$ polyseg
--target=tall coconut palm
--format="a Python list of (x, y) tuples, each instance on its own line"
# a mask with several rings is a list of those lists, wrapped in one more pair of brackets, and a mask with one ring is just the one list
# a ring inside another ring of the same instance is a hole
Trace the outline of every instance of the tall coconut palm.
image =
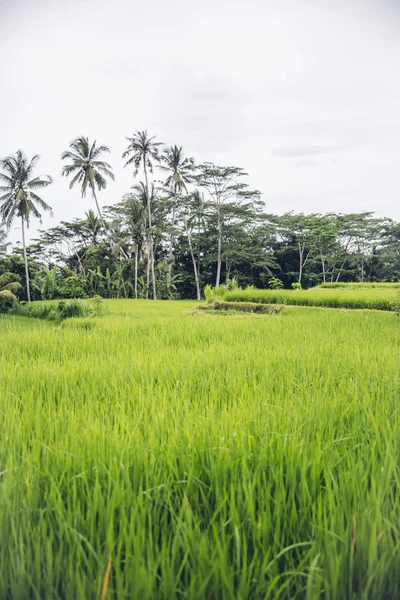
[(146, 215), (147, 209), (147, 195), (145, 192), (145, 203), (143, 203), (140, 186), (133, 186), (136, 193), (126, 197), (123, 204), (123, 212), (129, 231), (129, 239), (133, 246), (135, 255), (134, 278), (134, 293), (136, 300), (138, 297), (138, 268), (139, 254), (143, 246), (143, 242), (146, 237), (146, 225), (147, 219)]
[[(149, 137), (146, 129), (145, 131), (136, 131), (133, 136), (127, 139), (129, 143), (127, 148), (121, 157), (129, 159), (125, 162), (125, 167), (134, 164), (134, 176), (136, 177), (142, 165), (145, 179), (149, 231), (148, 236), (148, 251), (150, 263), (153, 291), (153, 298), (157, 299), (154, 260), (154, 250), (152, 226), (152, 217), (150, 191), (148, 177), (148, 172), (153, 173), (153, 162), (160, 162), (159, 146), (163, 143), (154, 141), (155, 137)], [(147, 286), (146, 299), (148, 295), (149, 282), (147, 282)]]
[(86, 197), (87, 190), (89, 188), (94, 199), (99, 217), (104, 229), (106, 228), (101, 212), (97, 197), (96, 190), (100, 191), (106, 188), (107, 184), (107, 177), (113, 180), (115, 179), (111, 165), (99, 159), (101, 154), (111, 152), (107, 146), (100, 146), (96, 147), (96, 140), (91, 144), (86, 136), (81, 136), (71, 142), (69, 150), (63, 152), (61, 156), (62, 160), (70, 160), (71, 163), (63, 166), (61, 175), (68, 177), (72, 176), (70, 183), (70, 190), (78, 182), (81, 186), (81, 194), (82, 198)]
[(171, 280), (172, 272), (174, 235), (175, 219), (177, 206), (178, 196), (184, 193), (187, 195), (187, 186), (191, 180), (195, 166), (193, 158), (184, 158), (182, 147), (175, 145), (164, 150), (159, 168), (167, 174), (165, 185), (169, 191), (173, 200), (172, 209), (172, 228), (169, 241), (168, 264), (168, 276)]
[(22, 151), (18, 150), (15, 156), (10, 156), (0, 160), (0, 168), (4, 170), (0, 173), (0, 193), (4, 193), (0, 197), (0, 217), (9, 229), (15, 217), (21, 217), (21, 224), (23, 248), (25, 267), (27, 298), (29, 303), (31, 301), (29, 273), (26, 249), (25, 224), (29, 227), (29, 221), (31, 216), (41, 219), (41, 213), (38, 208), (47, 212), (51, 212), (51, 207), (41, 198), (36, 194), (35, 190), (46, 187), (52, 183), (52, 178), (48, 175), (40, 176), (32, 178), (33, 172), (39, 159), (39, 155), (34, 155), (30, 162)]

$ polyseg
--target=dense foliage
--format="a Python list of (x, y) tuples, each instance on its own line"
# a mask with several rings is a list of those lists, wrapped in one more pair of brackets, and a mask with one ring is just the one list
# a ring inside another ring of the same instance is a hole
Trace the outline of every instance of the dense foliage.
[[(273, 215), (267, 213), (259, 191), (250, 189), (246, 181), (247, 174), (241, 168), (207, 163), (196, 165), (192, 158), (186, 158), (180, 146), (165, 147), (144, 131), (133, 134), (123, 155), (127, 168), (133, 169), (133, 177), (143, 176), (143, 181), (134, 181), (130, 191), (114, 204), (101, 210), (97, 195), (114, 176), (111, 165), (99, 159), (110, 150), (83, 136), (74, 140), (63, 154), (62, 174), (71, 178), (69, 187), (80, 186), (82, 198), (90, 191), (95, 210), (88, 208), (84, 218), (63, 222), (40, 233), (39, 237), (26, 247), (24, 227), (31, 217), (40, 217), (37, 206), (49, 211), (49, 207), (34, 191), (36, 187), (45, 187), (52, 182), (49, 176), (31, 178), (38, 159), (37, 155), (29, 162), (21, 152), (2, 160), (0, 210), (5, 222), (0, 229), (0, 276), (10, 272), (23, 287), (17, 291), (21, 299), (81, 298), (97, 295), (110, 298), (126, 297), (145, 298), (200, 298), (205, 285), (229, 285), (234, 277), (242, 287), (253, 284), (256, 288), (311, 287), (319, 284), (334, 285), (349, 281), (362, 282), (398, 281), (400, 277), (400, 224), (386, 218), (377, 218), (371, 213), (349, 214), (295, 214)], [(6, 255), (6, 228), (17, 216), (21, 218), (23, 246)]]

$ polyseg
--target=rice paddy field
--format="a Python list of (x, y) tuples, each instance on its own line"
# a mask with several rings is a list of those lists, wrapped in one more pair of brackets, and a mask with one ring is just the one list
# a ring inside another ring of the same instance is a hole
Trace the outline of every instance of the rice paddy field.
[(394, 301), (399, 293), (399, 288), (394, 285), (382, 285), (378, 287), (372, 284), (346, 286), (344, 283), (342, 286), (330, 287), (318, 287), (305, 290), (284, 290), (258, 289), (232, 290), (224, 293), (224, 299), (230, 302), (249, 302), (286, 304), (290, 305), (319, 306), (334, 308), (359, 309), (392, 310)]
[(393, 312), (287, 306), (279, 315), (218, 315), (192, 311), (198, 303), (118, 300), (107, 302), (107, 317), (65, 320), (62, 324), (16, 316), (0, 316), (0, 598), (8, 600), (108, 599), (267, 600), (396, 600), (400, 587), (400, 320)]

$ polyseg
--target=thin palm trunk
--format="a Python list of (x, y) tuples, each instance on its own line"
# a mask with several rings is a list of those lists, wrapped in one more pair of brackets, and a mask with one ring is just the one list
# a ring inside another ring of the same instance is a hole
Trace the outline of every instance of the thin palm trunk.
[(91, 188), (93, 197), (95, 201), (96, 206), (99, 217), (100, 220), (105, 231), (106, 231), (106, 226), (102, 216), (99, 204), (97, 198), (95, 190), (95, 188), (94, 186)]
[(222, 259), (222, 236), (221, 225), (220, 216), (218, 213), (218, 238), (217, 259), (217, 266), (216, 287), (218, 288), (220, 284), (221, 269)]
[(146, 276), (146, 299), (150, 298), (149, 297), (150, 279), (150, 247), (149, 238), (147, 234), (146, 237), (146, 251), (147, 255)]
[(152, 230), (152, 220), (149, 189), (147, 170), (146, 165), (146, 158), (143, 154), (143, 163), (146, 186), (147, 206), (148, 211), (149, 233), (148, 239), (149, 241), (149, 259), (152, 279), (153, 295), (153, 299), (156, 300), (157, 299), (156, 288), (155, 274), (154, 261), (154, 250)]
[(135, 271), (134, 276), (135, 280), (134, 284), (135, 290), (135, 299), (139, 298), (138, 297), (138, 251), (139, 247), (138, 242), (136, 242), (135, 257)]
[(24, 222), (24, 218), (25, 217), (21, 216), (22, 237), (23, 245), (23, 249), (25, 268), (26, 283), (27, 297), (28, 302), (31, 302), (30, 287), (29, 273), (27, 256), (26, 249), (25, 228)]
[(173, 229), (175, 225), (175, 211), (176, 205), (175, 207), (176, 199), (176, 193), (174, 196), (174, 205), (172, 215), (172, 231), (170, 237), (169, 245), (168, 260), (168, 283), (169, 287), (171, 285), (172, 275), (172, 268), (173, 252), (173, 248), (174, 238)]
[(201, 296), (200, 289), (197, 265), (193, 249), (192, 241), (190, 232), (187, 226), (187, 222), (185, 220), (185, 226), (188, 239), (189, 247), (192, 260), (195, 280), (196, 286), (197, 300), (201, 300)]

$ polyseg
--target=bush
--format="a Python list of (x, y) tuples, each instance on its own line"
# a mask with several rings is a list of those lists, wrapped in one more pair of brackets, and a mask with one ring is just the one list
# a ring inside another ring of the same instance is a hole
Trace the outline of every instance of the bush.
[(283, 288), (283, 284), (282, 280), (277, 277), (272, 277), (268, 280), (268, 284), (271, 289), (281, 289)]
[(72, 300), (60, 301), (57, 303), (42, 303), (24, 304), (20, 303), (15, 305), (10, 312), (17, 315), (33, 318), (49, 320), (59, 323), (66, 319), (76, 317), (84, 317), (91, 316), (94, 311), (85, 301), (77, 299), (70, 299)]
[(204, 291), (204, 295), (206, 299), (209, 304), (213, 302), (217, 299), (224, 299), (225, 296), (228, 291), (227, 286), (223, 285), (221, 285), (217, 288), (212, 286), (208, 284), (208, 285), (205, 286)]
[(301, 283), (295, 282), (291, 284), (291, 288), (294, 290), (301, 290), (302, 288), (302, 287)]

